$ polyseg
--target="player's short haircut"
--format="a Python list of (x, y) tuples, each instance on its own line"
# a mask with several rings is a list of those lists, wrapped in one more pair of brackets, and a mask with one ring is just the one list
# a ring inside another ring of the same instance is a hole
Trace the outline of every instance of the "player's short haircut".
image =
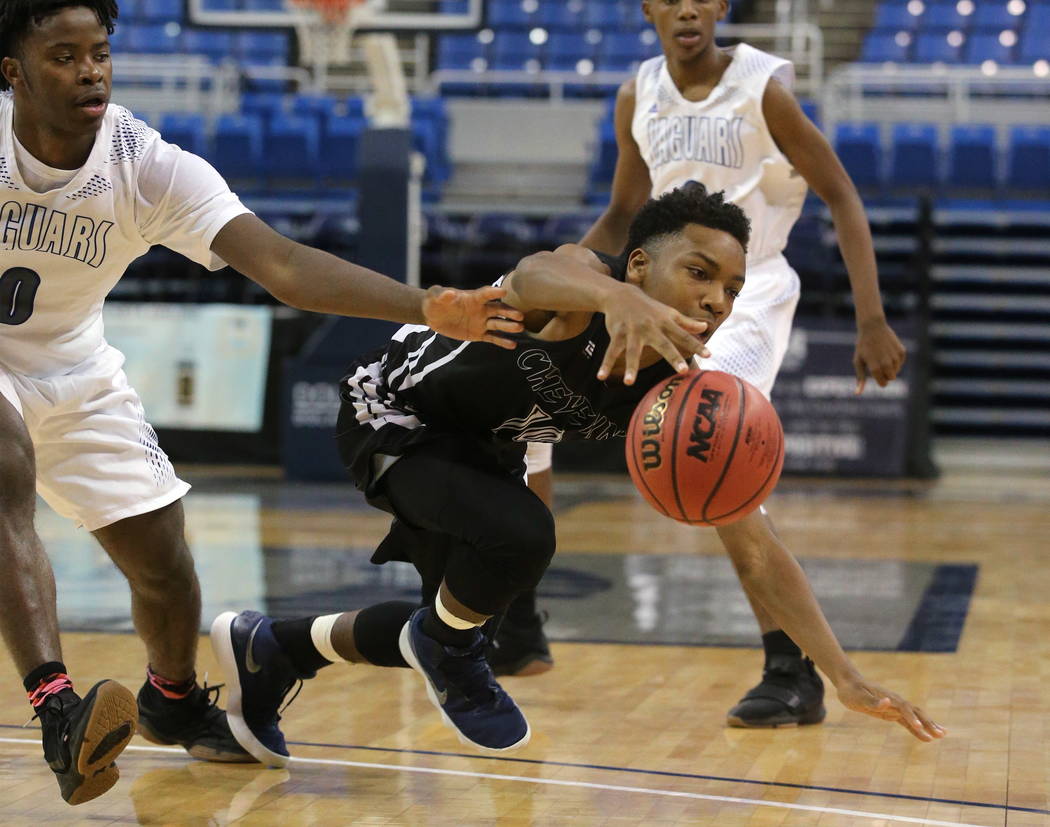
[[(114, 30), (114, 23), (118, 16), (118, 6), (116, 0), (0, 0), (0, 59), (7, 57), (21, 58), (21, 44), (34, 27), (41, 25), (44, 21), (67, 8), (84, 7), (94, 12), (100, 24), (106, 28), (108, 34), (112, 34)], [(9, 85), (4, 77), (0, 74), (0, 90), (7, 90)]]
[(724, 200), (724, 192), (709, 193), (704, 185), (698, 182), (690, 181), (656, 199), (650, 199), (638, 212), (630, 225), (627, 244), (623, 252), (625, 258), (635, 249), (648, 248), (664, 237), (680, 233), (686, 225), (696, 224), (727, 232), (737, 240), (746, 252), (750, 236), (750, 222), (741, 208)]

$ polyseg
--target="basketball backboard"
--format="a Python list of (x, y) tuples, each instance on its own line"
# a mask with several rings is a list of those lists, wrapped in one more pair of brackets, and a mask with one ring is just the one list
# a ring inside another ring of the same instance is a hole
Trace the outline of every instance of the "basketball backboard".
[[(385, 9), (369, 16), (368, 21), (359, 28), (364, 31), (407, 31), (411, 30), (440, 31), (476, 29), (482, 24), (484, 0), (386, 0)], [(258, 28), (290, 28), (295, 26), (297, 18), (295, 12), (283, 7), (280, 2), (259, 3), (260, 9), (234, 9), (228, 0), (188, 0), (188, 19), (190, 23), (202, 26)]]

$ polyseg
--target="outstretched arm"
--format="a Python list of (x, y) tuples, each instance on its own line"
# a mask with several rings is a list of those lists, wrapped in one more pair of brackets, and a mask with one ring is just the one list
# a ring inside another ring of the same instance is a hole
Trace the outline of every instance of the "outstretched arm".
[(649, 170), (632, 135), (631, 128), (635, 107), (635, 81), (632, 77), (619, 88), (614, 115), (618, 156), (613, 179), (609, 205), (581, 241), (581, 245), (612, 255), (619, 255), (627, 242), (628, 230), (633, 217), (649, 198), (652, 186)]
[(876, 262), (870, 229), (862, 202), (849, 176), (825, 137), (807, 118), (791, 93), (775, 80), (770, 80), (763, 99), (763, 114), (777, 145), (830, 210), (849, 277), (854, 301), (857, 327), (857, 342), (853, 361), (857, 379), (857, 393), (862, 391), (869, 374), (882, 387), (896, 377), (905, 359), (905, 349), (887, 323), (879, 289)]
[(943, 737), (946, 732), (920, 709), (901, 697), (867, 681), (845, 654), (826, 620), (803, 571), (794, 557), (775, 535), (766, 516), (759, 510), (738, 522), (718, 528), (718, 532), (748, 593), (760, 602), (782, 629), (810, 656), (836, 687), (841, 702), (852, 710), (901, 724), (919, 740), (928, 741)]
[(488, 287), (469, 292), (434, 286), (425, 292), (329, 254), (295, 242), (278, 233), (255, 216), (246, 214), (233, 219), (220, 230), (212, 244), (212, 251), (230, 266), (252, 279), (283, 303), (302, 309), (339, 315), (381, 319), (410, 324), (424, 324), (445, 335), (462, 340), (486, 341), (508, 348), (515, 346), (500, 333), (521, 331), (522, 313), (499, 302), (505, 292), (500, 288)]
[(687, 361), (694, 355), (706, 355), (706, 350), (697, 336), (707, 329), (707, 323), (693, 319), (650, 297), (636, 286), (610, 278), (608, 270), (592, 251), (577, 245), (564, 245), (553, 252), (542, 252), (526, 257), (502, 283), (507, 290), (505, 302), (522, 311), (553, 311), (552, 325), (559, 325), (562, 332), (554, 338), (570, 338), (582, 331), (594, 312), (603, 312), (610, 335), (610, 344), (598, 373), (600, 379), (606, 379), (623, 356), (624, 362), (624, 383), (630, 385), (636, 377), (645, 347), (657, 351), (677, 372), (688, 370)]

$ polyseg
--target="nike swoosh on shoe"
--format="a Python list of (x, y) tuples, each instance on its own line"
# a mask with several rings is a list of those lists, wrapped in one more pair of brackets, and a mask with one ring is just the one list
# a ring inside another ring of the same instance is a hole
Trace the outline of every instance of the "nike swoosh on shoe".
[(253, 628), (251, 632), (247, 643), (245, 655), (245, 666), (249, 673), (255, 674), (261, 670), (261, 666), (255, 661), (253, 654), (253, 644), (256, 634), (263, 622), (263, 619), (260, 619)]

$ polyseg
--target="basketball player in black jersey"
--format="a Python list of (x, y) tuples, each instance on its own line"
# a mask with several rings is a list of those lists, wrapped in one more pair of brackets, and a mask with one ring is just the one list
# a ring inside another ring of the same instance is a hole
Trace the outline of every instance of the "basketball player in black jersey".
[[(549, 509), (524, 485), (522, 460), (526, 441), (622, 437), (638, 400), (657, 382), (687, 367), (686, 358), (726, 319), (743, 284), (749, 223), (741, 210), (695, 183), (648, 202), (633, 221), (624, 255), (616, 260), (573, 244), (525, 258), (502, 282), (508, 304), (525, 313), (526, 333), (518, 334), (515, 352), (449, 340), (424, 327), (403, 327), (385, 348), (355, 364), (343, 381), (339, 439), (343, 461), (371, 503), (395, 515), (391, 529), (372, 561), (410, 560), (423, 577), (423, 606), (395, 601), (341, 614), (277, 622), (256, 612), (220, 614), (212, 626), (213, 647), (230, 683), (229, 718), (234, 735), (260, 762), (281, 767), (290, 757), (278, 724), (278, 707), (295, 682), (338, 660), (414, 668), (422, 675), (428, 695), (463, 742), (488, 750), (505, 751), (527, 744), (531, 732), (522, 713), (496, 681), (485, 657), (484, 623), (502, 612), (518, 592), (535, 587), (554, 553), (554, 525)], [(796, 561), (786, 551), (775, 560), (733, 560), (746, 570), (769, 602), (768, 609), (804, 644), (835, 682), (845, 706), (903, 724), (922, 741), (942, 736), (941, 730), (908, 702), (865, 681), (847, 659), (830, 630)]]

